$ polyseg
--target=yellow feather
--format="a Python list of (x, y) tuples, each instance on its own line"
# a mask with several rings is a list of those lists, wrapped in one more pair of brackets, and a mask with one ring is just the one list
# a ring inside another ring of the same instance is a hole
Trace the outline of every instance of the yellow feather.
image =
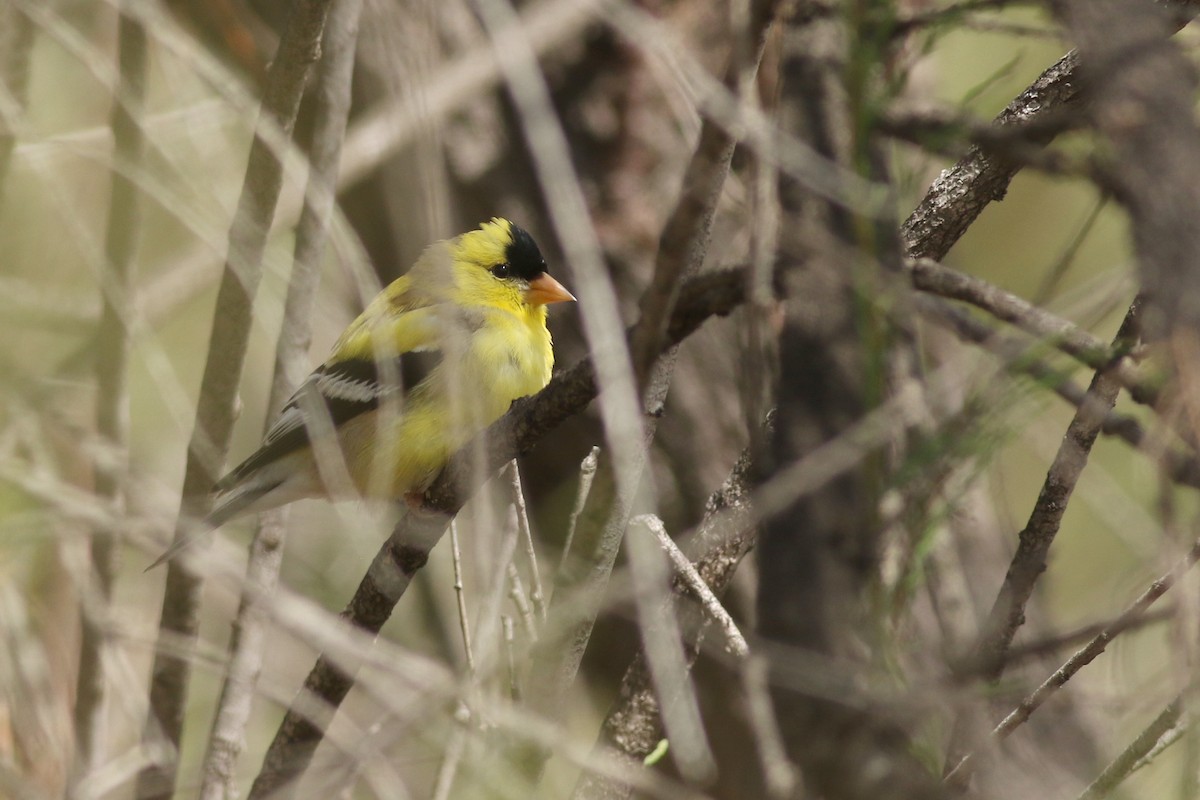
[[(356, 490), (363, 496), (392, 499), (425, 489), (455, 451), (482, 429), (505, 413), (515, 399), (538, 392), (549, 382), (554, 360), (544, 301), (531, 301), (530, 280), (496, 270), (508, 266), (516, 233), (511, 222), (496, 217), (475, 230), (428, 247), (408, 273), (385, 288), (345, 330), (321, 370), (330, 375), (346, 364), (381, 363), (409, 353), (438, 350), (443, 356), (438, 366), (405, 396), (402, 404), (386, 401), (337, 425), (337, 439)], [(269, 461), (272, 439), (224, 482), (210, 521), (216, 524), (237, 513), (273, 507), (306, 496), (329, 494), (309, 444)], [(542, 262), (527, 234), (520, 233), (536, 255), (534, 273)], [(239, 476), (247, 463), (255, 468)], [(249, 497), (261, 485), (261, 495)]]

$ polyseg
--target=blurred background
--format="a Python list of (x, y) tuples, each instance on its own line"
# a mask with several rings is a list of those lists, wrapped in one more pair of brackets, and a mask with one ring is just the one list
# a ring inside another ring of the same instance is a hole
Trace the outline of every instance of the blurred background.
[[(142, 572), (167, 541), (173, 524), (230, 221), (242, 181), (259, 94), (288, 9), (285, 0), (176, 0), (150, 5), (144, 163), (115, 163), (109, 121), (116, 75), (117, 11), (112, 2), (6, 0), (0, 7), (8, 95), (0, 106), (12, 138), (0, 140), (0, 751), (0, 772), (38, 798), (60, 796), (72, 772), (72, 713), (88, 531), (104, 510), (93, 500), (93, 465), (120, 456), (95, 433), (94, 335), (105, 285), (104, 239), (112, 171), (128, 169), (140, 192), (143, 218), (126, 321), (132, 343), (125, 519), (109, 625), (106, 767), (86, 796), (131, 797), (133, 775), (149, 756), (139, 748), (164, 572)], [(567, 275), (515, 111), (486, 52), (487, 39), (469, 2), (365, 0), (334, 230), (322, 270), (310, 359), (316, 365), (363, 304), (362, 275), (383, 285), (404, 272), (426, 245), (502, 215), (531, 230), (556, 275)], [(700, 126), (692, 86), (565, 0), (523, 3), (565, 133), (626, 324), (632, 323)], [(1135, 288), (1123, 214), (1087, 181), (1024, 171), (952, 251), (945, 263), (1004, 287), (1110, 339)], [(988, 360), (931, 329), (923, 343), (931, 362), (961, 358), (962, 392), (987, 395), (989, 436), (967, 469), (938, 529), (939, 593), (971, 625), (986, 612), (1072, 410), (1056, 398), (1020, 380), (983, 391), (996, 375)], [(1068, 513), (1023, 637), (1067, 631), (1111, 618), (1168, 566), (1160, 510), (1167, 494), (1180, 520), (1197, 506), (1193, 494), (1162, 489), (1155, 466), (1120, 443), (1101, 440)], [(1013, 796), (1069, 797), (1172, 696), (1165, 676), (1179, 668), (1169, 623), (1159, 622), (1125, 635), (1010, 743), (1008, 766), (989, 778)], [(673, 534), (693, 527), (749, 439), (739, 393), (742, 319), (712, 320), (686, 343), (652, 450), (656, 508)], [(1039, 10), (1018, 7), (964, 15), (913, 34), (894, 66), (896, 110), (945, 110), (988, 120), (1068, 48)], [(265, 262), (230, 460), (252, 453), (261, 437), (305, 169), (301, 152), (314, 120), (305, 101)], [(356, 512), (306, 500), (291, 515), (282, 582), (334, 612), (345, 604), (387, 530), (345, 523)], [(552, 432), (521, 465), (544, 571), (557, 564), (583, 457), (603, 440), (597, 416), (589, 411)], [(460, 672), (464, 669), (450, 555), (440, 546), (383, 632), (397, 646)], [(631, 604), (614, 592), (596, 631), (566, 719), (580, 746), (589, 747), (638, 643)], [(220, 582), (207, 587), (182, 754), (181, 797), (194, 787), (220, 683), (238, 593)], [(415, 717), (379, 746), (414, 798), (429, 796), (453, 720), (454, 699), (429, 704), (415, 688), (396, 687)], [(288, 702), (318, 653), (283, 630), (273, 632), (239, 770), (249, 782)], [(650, 0), (638, 4), (669, 28), (677, 45), (718, 78), (729, 58), (726, 2)], [(751, 228), (747, 160), (738, 152), (718, 209), (707, 268), (746, 262)], [(901, 220), (953, 157), (897, 141), (888, 145)], [(495, 575), (496, 534), (468, 511), (461, 521), (466, 596), (478, 598)], [(932, 635), (933, 613), (918, 596), (899, 623), (920, 632), (897, 660), (936, 661), (957, 646), (950, 625)], [(703, 657), (696, 672), (714, 748), (740, 753), (730, 708)], [(1182, 768), (1170, 752), (1127, 783), (1129, 797), (1174, 797)], [(550, 310), (559, 366), (586, 356), (577, 311), (559, 306)], [(334, 724), (349, 743), (386, 717), (368, 698), (353, 693)], [(1056, 650), (1031, 658), (1001, 686), (1010, 700), (1032, 686), (1069, 651)], [(749, 798), (756, 784), (731, 755), (711, 795)], [(751, 628), (753, 563), (745, 562), (725, 604)], [(567, 758), (550, 761), (545, 796), (568, 796), (579, 771)], [(947, 731), (934, 729), (923, 744), (937, 764)], [(451, 796), (491, 796), (476, 775)], [(239, 521), (221, 534), (244, 547), (251, 524)], [(1092, 145), (1082, 135), (1057, 146), (1081, 153)], [(929, 11), (936, 2), (909, 2), (898, 13)], [(377, 795), (366, 780), (341, 797)], [(759, 88), (769, 107), (772, 80), (763, 76)], [(322, 752), (335, 768), (349, 756)], [(1179, 34), (1194, 53), (1195, 30)]]

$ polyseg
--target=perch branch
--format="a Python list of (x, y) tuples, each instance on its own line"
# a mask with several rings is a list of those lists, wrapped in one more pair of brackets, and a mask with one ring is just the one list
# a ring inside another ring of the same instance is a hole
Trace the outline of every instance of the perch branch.
[[(594, 366), (589, 358), (559, 375), (539, 394), (516, 401), (510, 411), (484, 434), (453, 457), (425, 495), (425, 511), (406, 515), (379, 551), (342, 616), (348, 623), (375, 636), (457, 511), (485, 480), (510, 460), (528, 452), (548, 432), (587, 406), (598, 394)], [(295, 704), (287, 712), (265, 756), (263, 766), (248, 796), (252, 799), (266, 797), (302, 774), (323, 734), (322, 728), (306, 716), (300, 705)], [(666, 346), (673, 346), (686, 338), (711, 316), (723, 316), (734, 310), (744, 299), (744, 271), (732, 270), (704, 274), (685, 283), (668, 328)], [(301, 693), (336, 709), (349, 691), (355, 678), (329, 658), (322, 656), (307, 677)]]

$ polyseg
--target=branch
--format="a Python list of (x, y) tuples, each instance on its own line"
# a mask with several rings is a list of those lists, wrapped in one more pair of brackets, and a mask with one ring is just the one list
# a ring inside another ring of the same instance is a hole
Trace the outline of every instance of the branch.
[[(995, 660), (997, 666), (988, 677), (994, 681), (1001, 673), (1004, 655), (1017, 629), (1024, 622), (1024, 607), (1038, 578), (1045, 569), (1048, 552), (1057, 532), (1076, 483), (1087, 461), (1090, 450), (1098, 435), (1105, 416), (1114, 406), (1119, 387), (1106, 370), (1100, 370), (1094, 376), (1086, 397), (1069, 426), (1065, 437), (1051, 466), (1028, 522), (1020, 534), (1017, 551), (1014, 555), (1000, 593), (986, 623), (977, 649), (985, 661)], [(1114, 349), (1127, 347), (1137, 335), (1142, 300), (1138, 297), (1131, 306), (1114, 340)]]
[[(96, 333), (96, 431), (107, 446), (112, 447), (113, 457), (96, 465), (96, 500), (113, 506), (114, 514), (124, 509), (124, 489), (128, 465), (130, 340), (126, 326), (132, 294), (131, 274), (137, 254), (140, 214), (137, 189), (130, 177), (142, 160), (144, 135), (138, 121), (145, 95), (146, 51), (145, 28), (122, 8), (119, 13), (118, 44), (120, 79), (113, 96), (112, 125), (115, 145), (114, 160), (121, 168), (114, 169), (109, 204), (108, 231), (103, 245), (108, 275), (103, 277), (100, 325)], [(77, 742), (76, 763), (80, 775), (86, 775), (103, 752), (104, 630), (112, 596), (116, 557), (112, 527), (91, 530), (91, 570), (80, 607), (79, 672), (77, 676), (74, 721)]]
[[(1157, 579), (1118, 616), (1047, 678), (994, 728), (990, 736), (997, 740), (1005, 738), (1025, 721), (1080, 670), (1104, 652), (1111, 641), (1122, 632), (1135, 627), (1154, 603), (1174, 585), (1176, 581), (1200, 559), (1200, 540), (1196, 540), (1177, 566)], [(974, 767), (975, 756), (967, 753), (946, 776), (946, 781), (955, 786), (965, 786)]]
[[(965, 341), (981, 346), (997, 355), (1010, 372), (1027, 375), (1041, 384), (1050, 388), (1067, 402), (1076, 407), (1082, 406), (1087, 398), (1086, 392), (1057, 369), (1038, 359), (1030, 357), (1028, 346), (1011, 338), (1001, 337), (995, 330), (966, 313), (931, 297), (917, 297), (914, 305), (923, 315)], [(1195, 456), (1157, 446), (1151, 453), (1158, 459), (1165, 474), (1171, 481), (1182, 486), (1200, 488), (1200, 460)], [(1146, 452), (1151, 442), (1142, 424), (1132, 416), (1110, 411), (1103, 418), (1101, 433), (1121, 439), (1140, 451)]]
[[(907, 255), (914, 258), (942, 259), (991, 201), (1003, 198), (1012, 179), (1021, 168), (980, 146), (976, 146), (952, 168), (942, 173), (934, 182), (918, 205), (901, 226), (901, 235)], [(1075, 109), (1079, 94), (1077, 84), (1078, 56), (1073, 50), (1049, 68), (996, 117), (992, 124), (1002, 128), (1032, 124), (1044, 117)], [(1053, 138), (1053, 132), (1029, 137), (1031, 142), (1045, 144)]]
[[(279, 412), (301, 383), (311, 339), (312, 320), (323, 252), (334, 206), (338, 164), (351, 104), (351, 85), (362, 0), (341, 0), (330, 12), (322, 39), (323, 56), (314, 88), (315, 107), (306, 202), (297, 227), (293, 264), (276, 351), (274, 375), (268, 403), (268, 421)], [(261, 671), (269, 618), (261, 600), (272, 595), (279, 581), (288, 509), (275, 509), (261, 515), (252, 540), (238, 613), (229, 647), (231, 654), (210, 736), (199, 796), (205, 800), (236, 797), (236, 763), (243, 749), (255, 688)]]
[[(646, 320), (631, 343), (631, 355), (640, 386), (645, 384), (649, 374), (649, 366), (656, 360), (664, 333), (663, 328), (676, 301), (681, 279), (695, 275), (702, 262), (708, 247), (713, 219), (729, 169), (736, 142), (734, 135), (709, 117), (704, 117), (696, 147), (684, 172), (684, 179), (679, 198), (660, 236), (653, 277), (640, 302), (641, 319)], [(772, 19), (774, 0), (756, 0), (752, 5), (751, 30), (747, 31), (753, 50), (753, 62), (749, 69), (751, 75), (757, 72), (765, 46), (767, 30)], [(726, 68), (722, 83), (731, 93), (736, 90), (746, 68), (734, 57)]]
[[(985, 623), (976, 650), (983, 663), (994, 666), (984, 676), (994, 682), (1002, 673), (1006, 652), (1017, 630), (1024, 621), (1024, 609), (1037, 580), (1044, 571), (1049, 550), (1055, 538), (1077, 481), (1085, 466), (1092, 446), (1099, 434), (1105, 415), (1112, 410), (1120, 387), (1104, 369), (1095, 374), (1084, 401), (1073, 418), (1048, 473), (1026, 526), (1019, 534), (1019, 543), (999, 594)], [(1139, 297), (1131, 306), (1114, 340), (1114, 348), (1127, 347), (1138, 334), (1139, 315), (1142, 304)]]
[[(907, 255), (914, 258), (926, 257), (941, 260), (991, 202), (1003, 199), (1012, 180), (1021, 167), (993, 151), (988, 144), (971, 147), (967, 155), (939, 176), (900, 229)], [(995, 118), (992, 124), (1000, 128), (1015, 128), (1029, 132), (1023, 141), (1032, 145), (1049, 143), (1055, 135), (1057, 124), (1046, 124), (1046, 120), (1062, 120), (1065, 116), (1081, 113), (1082, 98), (1079, 78), (1080, 56), (1073, 50), (1050, 67)], [(1195, 2), (1171, 2), (1170, 6), (1176, 31), (1196, 14)], [(1138, 13), (1152, 14), (1151, 3), (1136, 2)], [(1153, 150), (1157, 146), (1152, 142), (1147, 146)]]
[(749, 656), (749, 646), (733, 619), (720, 602), (700, 573), (699, 566), (693, 564), (669, 536), (661, 520), (650, 514), (634, 519), (634, 523), (640, 521), (657, 540), (660, 546), (670, 559), (678, 577), (694, 597), (699, 601), (710, 620), (716, 623), (721, 630), (727, 642), (727, 650), (735, 657), (741, 659)]
[(1194, 65), (1170, 37), (1177, 25), (1165, 7), (1140, 0), (1055, 0), (1049, 4), (1085, 56), (1080, 84), (1089, 93), (1091, 121), (1112, 147), (1108, 166), (1115, 194), (1128, 213), (1147, 303), (1147, 330), (1156, 338), (1186, 327), (1192, 336), (1200, 334), (1200, 272), (1193, 268), (1200, 260), (1200, 228), (1193, 223), (1200, 215), (1200, 133), (1194, 117), (1194, 97), (1199, 84)]
[[(218, 295), (207, 359), (200, 389), (195, 427), (189, 446), (178, 521), (173, 538), (177, 543), (189, 534), (192, 520), (204, 517), (216, 469), (227, 455), (235, 413), (236, 392), (243, 365), (252, 319), (252, 304), (262, 273), (262, 256), (282, 183), (282, 162), (274, 140), (290, 137), (310, 66), (318, 57), (320, 39), (331, 0), (295, 0), (268, 76), (263, 103), (249, 154), (246, 175), (230, 232), (228, 252)], [(166, 739), (178, 749), (182, 732), (185, 695), (191, 667), (189, 659), (157, 649), (150, 688), (151, 718)], [(159, 634), (189, 643), (197, 633), (200, 579), (189, 573), (179, 560), (168, 565)], [(136, 795), (145, 798), (170, 796), (177, 771), (177, 762), (140, 773)], [(147, 724), (146, 737), (156, 734), (155, 724)]]
[(1078, 800), (1099, 800), (1105, 797), (1136, 769), (1140, 761), (1155, 748), (1159, 741), (1179, 723), (1183, 713), (1183, 699), (1178, 697), (1164, 708), (1162, 712), (1140, 733), (1120, 755), (1110, 763), (1087, 789), (1079, 795)]
[[(406, 514), (374, 559), (342, 616), (350, 624), (375, 636), (379, 631), (452, 518), (475, 491), (505, 463), (528, 452), (543, 437), (565, 420), (584, 409), (598, 395), (592, 359), (586, 359), (558, 376), (536, 396), (517, 400), (506, 415), (455, 455), (424, 496), (425, 511)], [(306, 717), (299, 704), (293, 704), (286, 714), (266, 754), (262, 768), (250, 792), (249, 799), (263, 798), (302, 774), (324, 732), (320, 726)], [(704, 274), (685, 283), (667, 331), (666, 347), (680, 343), (710, 317), (727, 315), (744, 301), (744, 271), (731, 270)], [(312, 697), (336, 710), (354, 683), (354, 675), (338, 667), (332, 659), (323, 655), (306, 678), (301, 696)]]
[(983, 309), (999, 319), (1017, 326), (1029, 334), (1049, 340), (1051, 344), (1094, 370), (1107, 370), (1110, 376), (1130, 391), (1131, 396), (1138, 402), (1152, 407), (1158, 405), (1159, 388), (1146, 381), (1126, 358), (1130, 348), (1119, 349), (1110, 346), (1083, 329), (983, 280), (944, 266), (929, 259), (917, 259), (909, 262), (913, 286), (920, 291), (969, 303)]
[[(107, 271), (100, 322), (96, 333), (97, 433), (112, 449), (113, 457), (98, 464), (95, 473), (96, 501), (110, 505), (119, 517), (124, 508), (123, 489), (127, 477), (129, 417), (128, 381), (130, 342), (126, 326), (132, 294), (131, 273), (134, 267), (141, 221), (137, 187), (131, 179), (142, 159), (144, 136), (137, 119), (142, 114), (146, 80), (146, 33), (139, 21), (125, 13), (126, 0), (119, 11), (118, 34), (119, 83), (113, 99), (111, 123), (115, 144), (114, 161), (121, 166), (113, 170), (105, 251)], [(113, 528), (97, 528), (92, 531), (90, 584), (81, 601), (81, 638), (74, 721), (78, 747), (75, 759), (83, 775), (100, 759), (104, 737), (102, 708), (105, 687), (103, 626), (109, 613), (116, 562)]]
[[(0, 8), (0, 86), (16, 108), (22, 110), (27, 108), (31, 52), (34, 38), (34, 24), (28, 15), (11, 3), (5, 3)], [(7, 114), (0, 114), (0, 210), (2, 210), (16, 138), (13, 121), (7, 118)]]
[[(714, 593), (721, 595), (731, 582), (736, 569), (753, 545), (757, 531), (750, 506), (746, 477), (750, 462), (748, 453), (743, 455), (722, 487), (710, 497), (695, 540), (699, 554), (692, 565), (702, 581)], [(640, 653), (624, 672), (618, 697), (608, 712), (593, 751), (609, 751), (632, 771), (641, 770), (645, 759), (663, 737), (658, 705), (644, 655)], [(679, 617), (689, 663), (693, 664), (699, 652), (707, 619), (695, 606), (683, 603), (681, 599), (691, 591), (678, 575), (671, 583), (673, 601), (679, 605)], [(631, 796), (633, 785), (614, 776), (586, 773), (581, 776), (572, 796), (576, 800), (599, 798), (614, 800)]]

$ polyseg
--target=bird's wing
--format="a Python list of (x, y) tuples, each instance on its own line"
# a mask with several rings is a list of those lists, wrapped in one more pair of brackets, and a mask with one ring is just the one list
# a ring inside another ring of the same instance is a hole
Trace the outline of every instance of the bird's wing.
[(360, 415), (376, 409), (384, 398), (403, 395), (423, 380), (443, 358), (441, 329), (445, 324), (444, 308), (437, 304), (409, 310), (364, 320), (374, 309), (369, 309), (344, 334), (330, 359), (312, 372), (284, 407), (269, 429), (259, 450), (218, 482), (214, 489), (222, 492), (236, 485), (260, 468), (310, 444), (309, 421), (303, 409), (305, 396), (314, 392), (324, 405), (334, 428)]

